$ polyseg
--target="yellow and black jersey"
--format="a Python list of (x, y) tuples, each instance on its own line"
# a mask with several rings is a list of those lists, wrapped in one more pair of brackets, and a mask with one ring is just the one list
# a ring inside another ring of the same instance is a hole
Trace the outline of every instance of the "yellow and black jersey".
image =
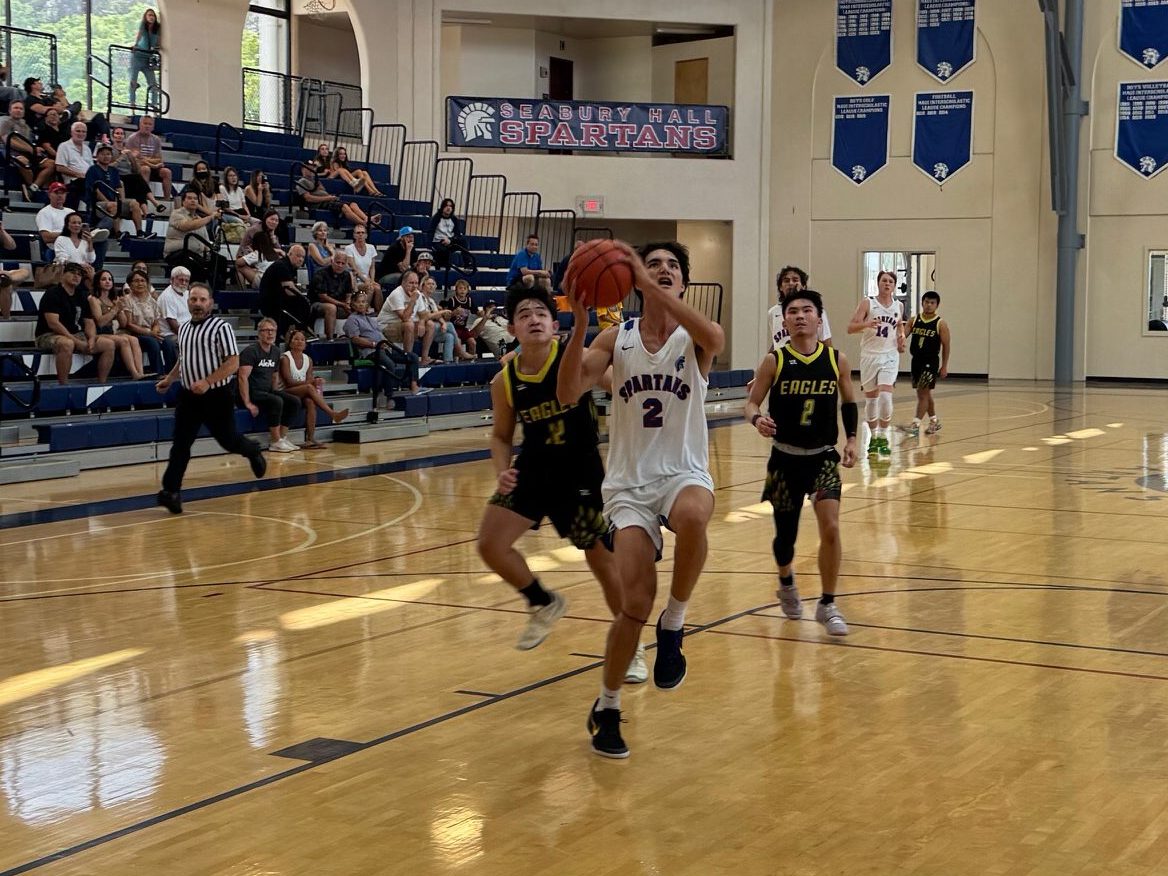
[(520, 455), (538, 458), (552, 456), (565, 458), (587, 451), (594, 451), (599, 443), (596, 409), (589, 389), (576, 404), (561, 405), (557, 398), (558, 368), (564, 352), (559, 340), (553, 340), (546, 361), (536, 374), (524, 374), (518, 371), (519, 356), (512, 358), (506, 365), (503, 372), (504, 387), (509, 402), (515, 410), (516, 418), (524, 427)]
[(805, 356), (789, 345), (771, 351), (777, 360), (774, 379), (769, 395), (769, 414), (776, 424), (775, 441), (797, 447), (811, 449), (835, 446), (838, 438), (838, 411), (839, 369), (835, 349), (820, 342), (813, 353)]
[(909, 335), (910, 341), (909, 352), (913, 358), (920, 358), (924, 360), (935, 360), (940, 357), (941, 347), (941, 339), (939, 330), (940, 316), (936, 314), (930, 321), (921, 316), (916, 316), (913, 321)]

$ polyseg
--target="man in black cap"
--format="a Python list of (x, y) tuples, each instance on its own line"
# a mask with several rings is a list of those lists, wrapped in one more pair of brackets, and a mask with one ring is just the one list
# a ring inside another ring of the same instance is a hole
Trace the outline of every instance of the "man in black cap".
[(386, 294), (401, 283), (402, 276), (406, 271), (411, 269), (414, 260), (413, 255), (415, 230), (409, 225), (403, 227), (399, 230), (397, 240), (387, 248), (377, 269), (377, 276)]

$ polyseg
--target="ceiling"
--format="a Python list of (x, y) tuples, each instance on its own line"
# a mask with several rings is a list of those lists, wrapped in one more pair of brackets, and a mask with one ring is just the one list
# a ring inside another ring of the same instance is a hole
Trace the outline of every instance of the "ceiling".
[[(488, 26), (465, 23), (471, 21), (489, 22), (492, 27), (535, 30), (577, 39), (589, 39), (634, 36), (653, 36), (658, 26), (657, 22), (622, 20), (560, 17), (471, 12), (459, 12), (447, 10), (443, 12), (443, 23), (457, 24), (461, 18), (463, 26)], [(672, 22), (660, 24), (661, 27), (709, 28), (712, 36), (718, 26), (701, 24), (687, 25)]]

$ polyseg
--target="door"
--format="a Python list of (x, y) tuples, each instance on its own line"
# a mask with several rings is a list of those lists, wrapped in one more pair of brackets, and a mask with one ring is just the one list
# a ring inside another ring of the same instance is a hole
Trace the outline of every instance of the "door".
[(674, 89), (674, 102), (680, 104), (708, 104), (708, 98), (709, 58), (698, 58), (675, 62)]

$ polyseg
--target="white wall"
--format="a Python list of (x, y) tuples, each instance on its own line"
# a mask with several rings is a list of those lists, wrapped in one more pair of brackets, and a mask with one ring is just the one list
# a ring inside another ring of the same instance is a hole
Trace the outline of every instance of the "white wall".
[(159, 16), (165, 24), (162, 30), (163, 74), (162, 86), (171, 96), (170, 114), (177, 118), (216, 122), (226, 121), (237, 126), (242, 124), (240, 92), (241, 78), (242, 33), (248, 5), (247, 0), (159, 0)]
[(462, 93), (470, 95), (528, 98), (535, 96), (535, 73), (536, 67), (535, 32), (530, 30), (481, 26), (462, 26), (461, 31), (461, 53), (458, 66)]
[(647, 102), (652, 100), (653, 51), (649, 35), (583, 40), (577, 42), (579, 60), (575, 66), (575, 85), (576, 99), (582, 100)]
[(673, 102), (674, 95), (675, 64), (680, 61), (704, 58), (708, 58), (708, 100), (710, 104), (734, 105), (735, 81), (735, 37), (724, 37), (658, 46), (652, 48), (652, 100), (659, 102)]
[(361, 79), (361, 69), (354, 32), (321, 25), (304, 16), (297, 16), (295, 21), (293, 69), (297, 75), (343, 83), (359, 84)]

